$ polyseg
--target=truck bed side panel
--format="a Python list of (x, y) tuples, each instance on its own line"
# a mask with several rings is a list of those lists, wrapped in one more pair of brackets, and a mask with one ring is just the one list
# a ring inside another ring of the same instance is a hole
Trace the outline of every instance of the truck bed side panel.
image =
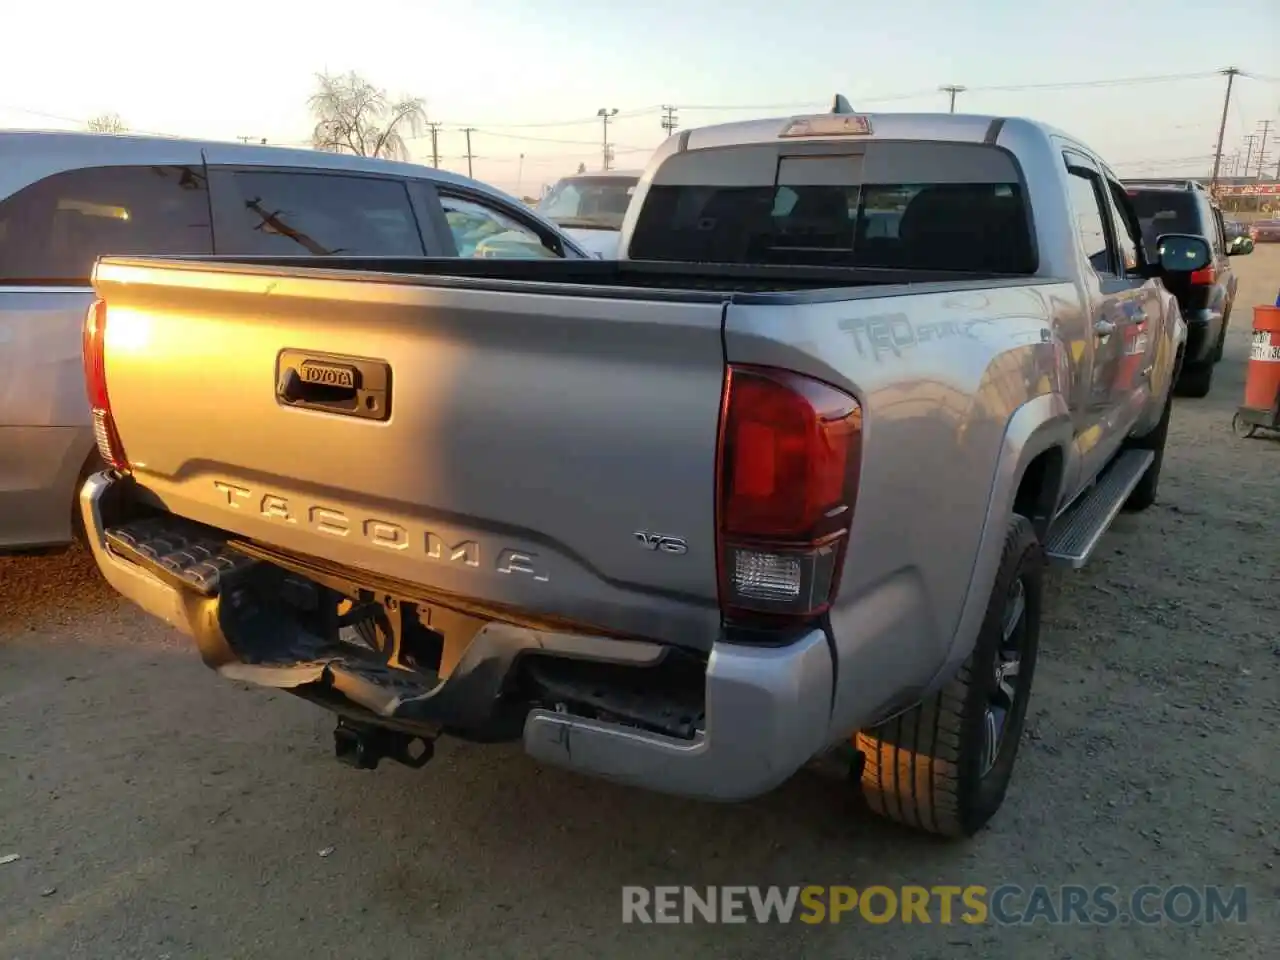
[(975, 571), (975, 562), (1007, 425), (1016, 410), (1034, 396), (1059, 392), (1063, 339), (1083, 334), (1074, 290), (1068, 283), (1030, 283), (945, 292), (854, 298), (842, 303), (802, 305), (787, 313), (762, 306), (732, 304), (725, 319), (728, 362), (772, 364), (820, 378), (856, 395), (864, 406), (863, 452), (859, 492), (838, 599), (830, 615), (838, 659), (875, 668), (839, 672), (831, 735), (841, 736), (874, 718), (850, 712), (849, 706), (922, 689), (946, 659), (957, 630)]
[[(478, 600), (576, 620), (596, 629), (708, 646), (718, 624), (714, 551), (714, 485), (718, 416), (723, 382), (722, 305), (710, 297), (699, 304), (436, 288), (424, 285), (104, 263), (95, 284), (108, 303), (107, 375), (113, 412), (136, 477), (174, 512), (275, 546)], [(277, 360), (285, 349), (386, 361), (391, 369), (390, 417), (384, 422), (289, 407), (276, 399)], [(687, 552), (649, 548), (637, 532), (681, 539)]]

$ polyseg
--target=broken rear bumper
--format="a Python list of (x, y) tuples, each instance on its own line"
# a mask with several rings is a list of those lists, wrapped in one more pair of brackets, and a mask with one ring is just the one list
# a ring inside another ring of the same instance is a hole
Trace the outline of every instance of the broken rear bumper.
[(644, 731), (540, 709), (529, 712), (524, 729), (524, 749), (535, 758), (607, 779), (674, 794), (717, 800), (748, 799), (780, 784), (825, 748), (833, 680), (832, 661), (825, 635), (815, 630), (794, 644), (781, 648), (760, 648), (716, 642), (707, 670), (705, 725), (692, 742), (661, 736)]
[[(237, 595), (238, 560), (217, 559), (193, 579), (189, 570), (178, 578), (163, 564), (120, 553), (118, 525), (123, 483), (108, 472), (91, 476), (79, 495), (88, 542), (102, 575), (122, 595), (195, 639), (205, 662), (229, 678), (291, 690), (338, 712), (399, 729), (420, 730), (430, 727), (486, 740), (485, 731), (502, 728), (504, 695), (517, 662), (525, 654), (643, 667), (659, 662), (668, 649), (665, 645), (542, 631), (493, 622), (480, 629), (447, 679), (430, 683), (408, 671), (350, 661), (294, 625), (262, 614), (262, 603)], [(783, 647), (748, 646), (717, 640), (706, 664), (701, 723), (690, 738), (664, 735), (642, 727), (578, 714), (563, 706), (518, 709), (515, 728), (530, 756), (578, 772), (662, 792), (710, 800), (743, 800), (773, 789), (828, 746), (834, 675), (831, 648), (824, 633), (816, 628)], [(254, 645), (252, 657), (228, 637), (271, 637)]]

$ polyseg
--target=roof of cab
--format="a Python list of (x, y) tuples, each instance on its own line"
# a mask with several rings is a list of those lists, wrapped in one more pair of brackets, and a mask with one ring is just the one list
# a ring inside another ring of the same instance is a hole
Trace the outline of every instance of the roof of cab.
[[(662, 159), (674, 152), (718, 147), (766, 143), (778, 140), (786, 127), (796, 121), (834, 115), (862, 116), (869, 120), (869, 133), (852, 135), (852, 139), (938, 140), (980, 142), (991, 140), (1008, 121), (1024, 129), (1033, 129), (1046, 138), (1057, 138), (1070, 143), (1080, 143), (1069, 134), (1042, 122), (1021, 118), (1006, 118), (993, 115), (901, 113), (876, 114), (857, 110), (843, 94), (837, 92), (827, 113), (815, 113), (741, 121), (690, 129), (674, 135), (659, 150)], [(810, 137), (797, 136), (789, 139), (800, 140), (835, 139), (832, 134), (817, 134)]]
[(566, 175), (560, 180), (569, 181), (579, 179), (585, 179), (616, 178), (620, 179), (633, 178), (637, 179), (643, 175), (644, 169), (611, 169), (609, 170), (591, 171)]
[[(890, 113), (883, 114), (858, 112), (870, 121), (871, 135), (850, 137), (851, 140), (902, 139), (910, 140), (921, 139), (982, 142), (995, 122), (1004, 119), (996, 116), (960, 114)], [(690, 129), (675, 136), (684, 138), (683, 148), (690, 150), (757, 143), (776, 142), (783, 129), (795, 119), (829, 117), (831, 113), (812, 113), (726, 123)], [(822, 140), (833, 138), (829, 136), (816, 136), (808, 139)], [(1039, 124), (1035, 124), (1048, 132), (1055, 132)]]

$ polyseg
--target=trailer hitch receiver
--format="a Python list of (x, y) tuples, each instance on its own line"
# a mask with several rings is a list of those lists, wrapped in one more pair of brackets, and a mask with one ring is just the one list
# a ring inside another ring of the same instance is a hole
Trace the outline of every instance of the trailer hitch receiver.
[(433, 757), (434, 745), (432, 741), (425, 738), (376, 726), (352, 722), (341, 718), (334, 731), (335, 756), (339, 761), (357, 769), (375, 770), (384, 757), (415, 769), (425, 766)]

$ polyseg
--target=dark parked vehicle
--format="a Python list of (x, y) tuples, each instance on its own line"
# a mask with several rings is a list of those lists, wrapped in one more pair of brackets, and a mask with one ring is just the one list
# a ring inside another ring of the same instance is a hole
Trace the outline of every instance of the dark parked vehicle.
[(1250, 234), (1255, 243), (1274, 242), (1280, 242), (1280, 219), (1257, 220), (1250, 226)]
[(1223, 214), (1203, 185), (1191, 180), (1127, 180), (1124, 184), (1137, 214), (1148, 259), (1155, 256), (1154, 244), (1158, 235), (1170, 233), (1195, 234), (1209, 239), (1213, 261), (1203, 269), (1171, 277), (1167, 285), (1177, 299), (1188, 328), (1188, 341), (1177, 389), (1181, 395), (1203, 398), (1210, 392), (1215, 365), (1221, 358), (1238, 281), (1227, 257), (1245, 252), (1241, 246), (1229, 243)]

